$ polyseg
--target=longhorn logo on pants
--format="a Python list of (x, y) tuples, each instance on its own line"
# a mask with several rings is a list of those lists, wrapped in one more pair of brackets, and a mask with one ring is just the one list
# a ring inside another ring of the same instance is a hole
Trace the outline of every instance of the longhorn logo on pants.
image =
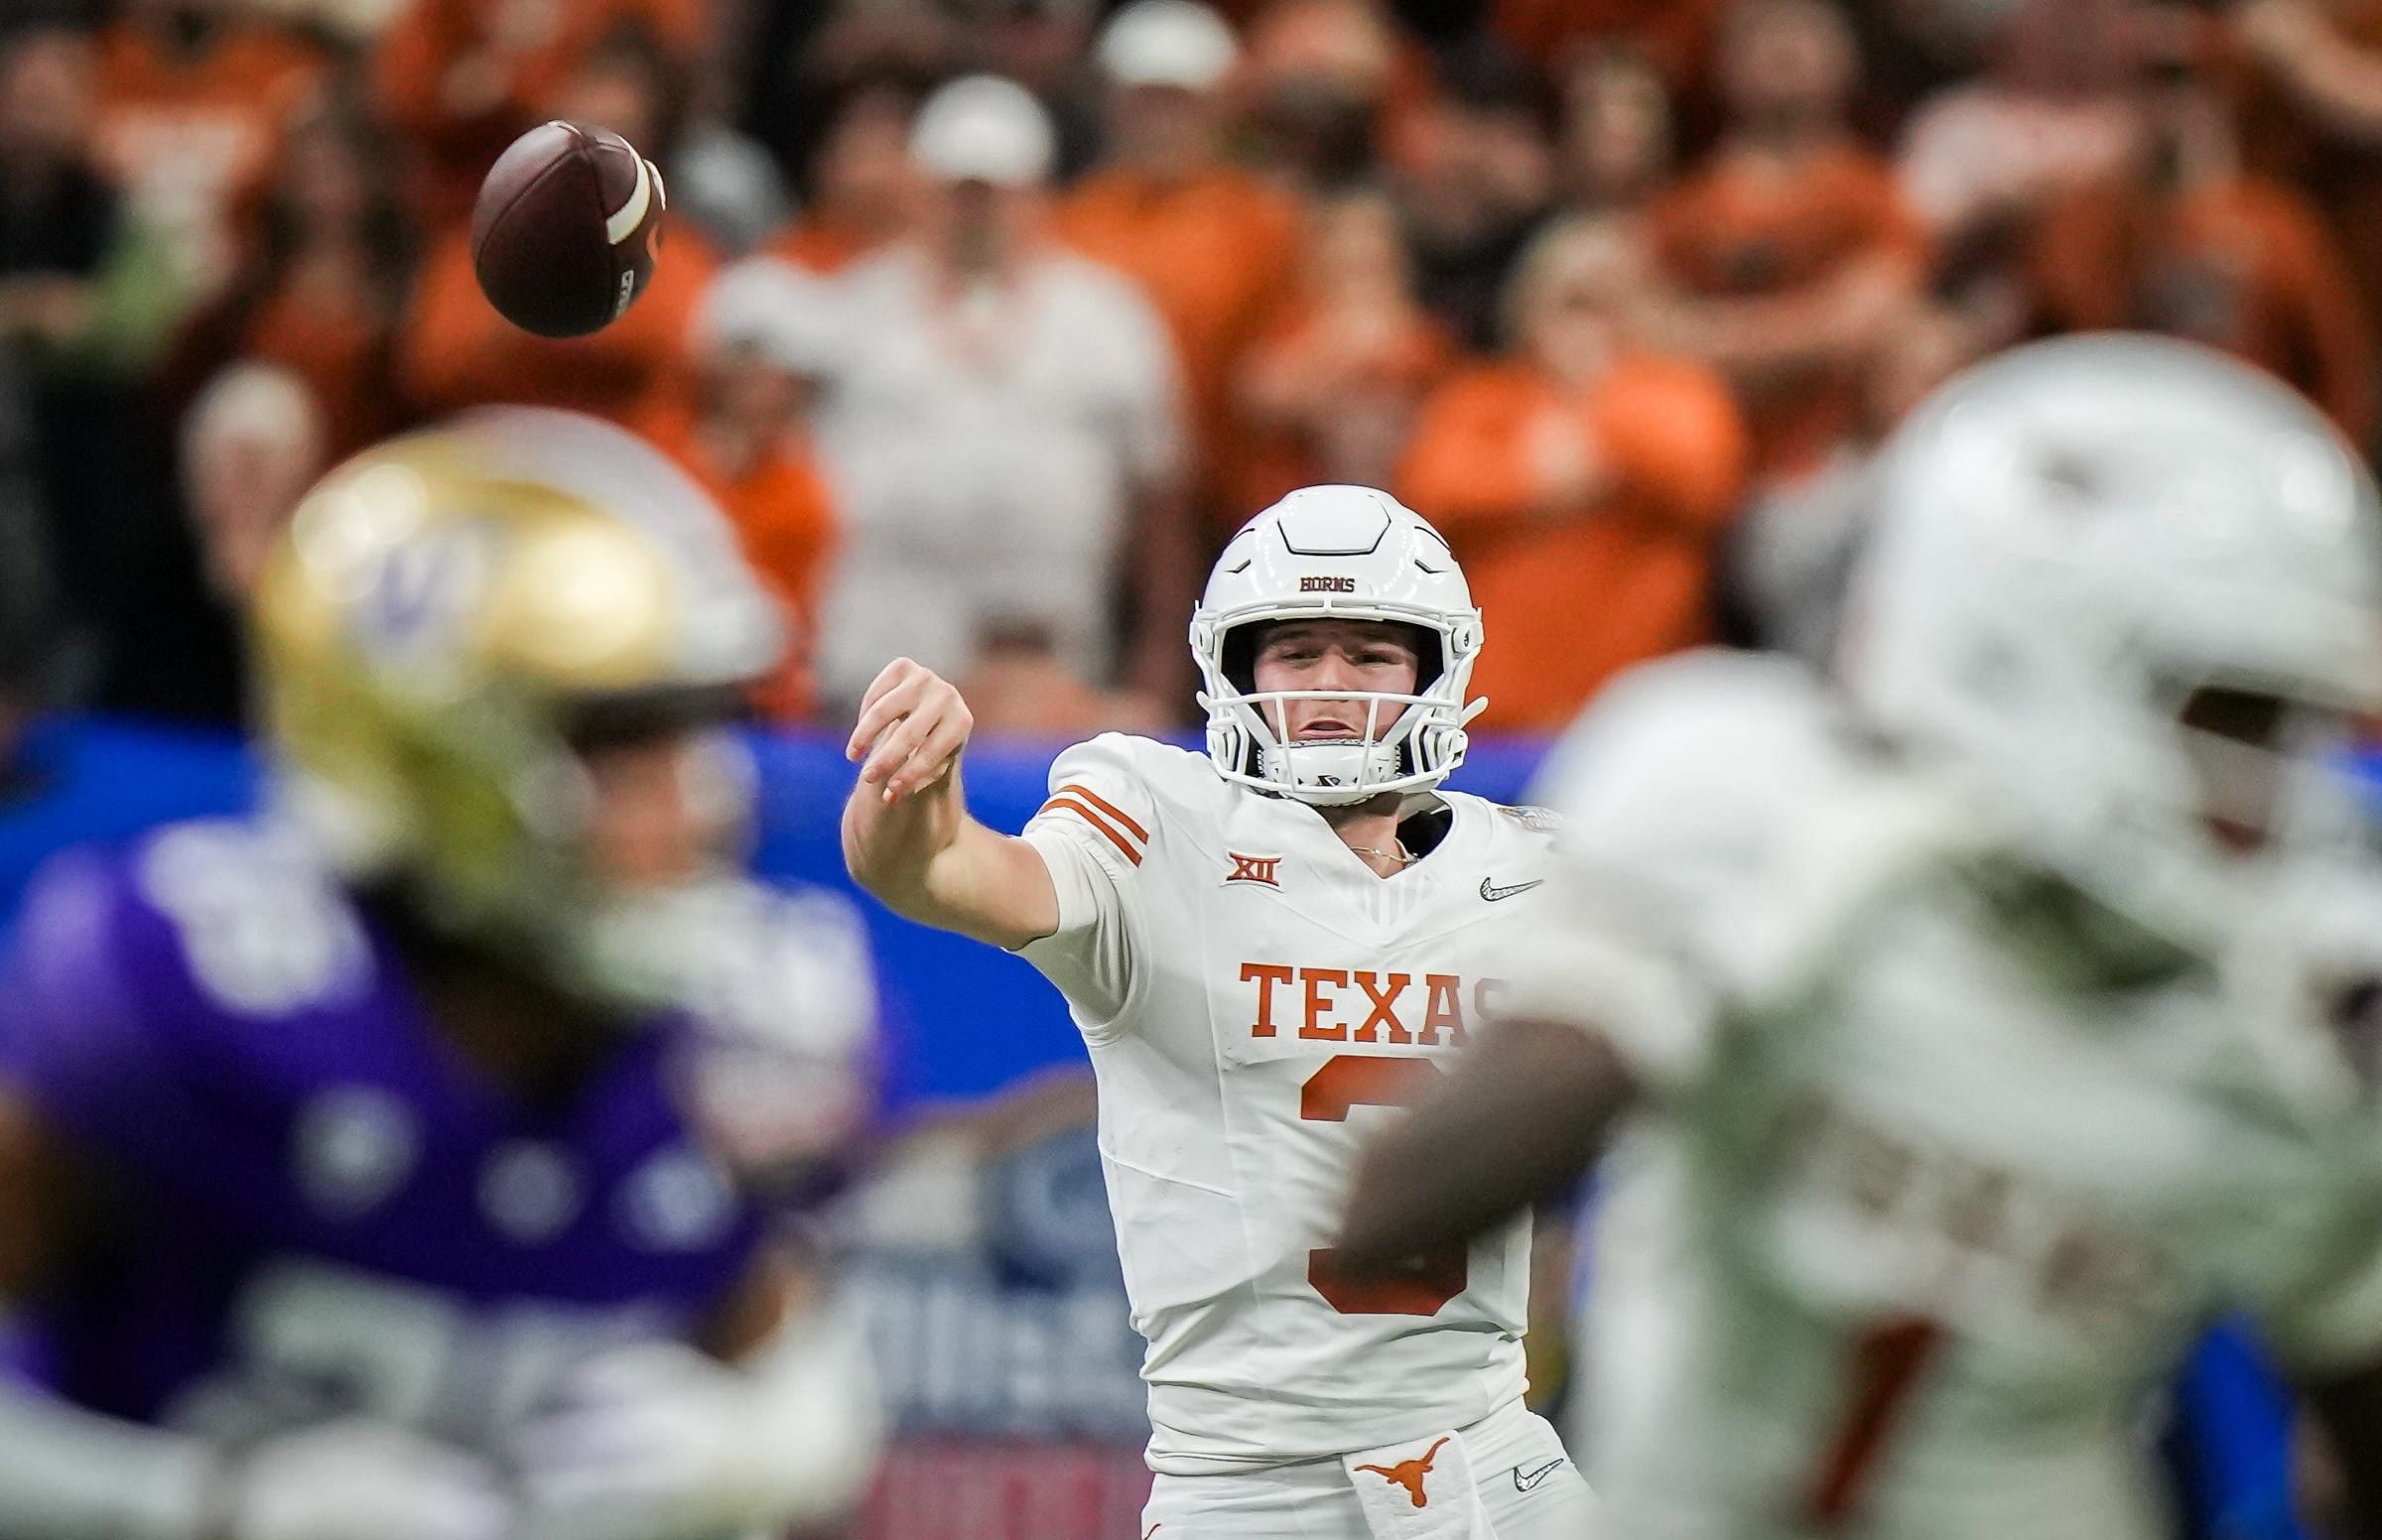
[(1424, 1478), (1431, 1472), (1437, 1453), (1450, 1440), (1443, 1436), (1420, 1457), (1388, 1468), (1370, 1465), (1359, 1466), (1354, 1469), (1381, 1475), (1391, 1484), (1403, 1486), (1410, 1495), (1414, 1508), (1427, 1507), (1427, 1498), (1424, 1488)]

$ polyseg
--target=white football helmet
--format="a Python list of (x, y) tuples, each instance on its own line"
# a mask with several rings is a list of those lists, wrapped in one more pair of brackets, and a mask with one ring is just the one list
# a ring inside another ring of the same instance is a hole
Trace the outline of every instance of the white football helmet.
[(1852, 697), (1888, 734), (1963, 766), (2056, 870), (2181, 942), (2203, 944), (2236, 935), (2285, 875), (2361, 838), (2364, 820), (2336, 758), (2353, 718), (2382, 706), (2382, 510), (2372, 478), (2322, 416), (2280, 382), (2204, 348), (2138, 334), (2098, 334), (2037, 343), (1989, 361), (1945, 385), (1901, 428), (1887, 450), (1878, 525), (1856, 575), (1839, 671)]
[[(1472, 667), (1482, 642), (1482, 625), (1464, 578), (1446, 543), (1427, 522), (1385, 492), (1360, 486), (1324, 485), (1296, 490), (1246, 523), (1220, 555), (1192, 621), (1189, 643), (1203, 675), (1208, 750), (1220, 773), (1229, 780), (1317, 805), (1345, 805), (1392, 792), (1421, 793), (1437, 786), (1463, 761), (1467, 723), (1487, 703), (1465, 700)], [(1257, 627), (1272, 621), (1325, 618), (1396, 622), (1417, 628), (1438, 645), (1422, 649), (1414, 694), (1332, 691), (1255, 691), (1254, 668)], [(1279, 726), (1287, 701), (1360, 701), (1368, 706), (1363, 735), (1352, 741), (1285, 743)]]

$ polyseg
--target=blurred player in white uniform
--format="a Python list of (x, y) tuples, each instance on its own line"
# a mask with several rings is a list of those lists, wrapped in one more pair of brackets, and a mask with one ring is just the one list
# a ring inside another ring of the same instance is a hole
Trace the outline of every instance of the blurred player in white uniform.
[(2382, 1534), (2382, 1065), (2337, 1008), (2376, 973), (2382, 918), (2350, 789), (2327, 758), (2382, 700), (2382, 512), (2367, 474), (2310, 407), (2266, 377), (2180, 343), (2105, 335), (2042, 344), (1989, 363), (1944, 388), (1893, 447), (1880, 538), (1862, 568), (1838, 694), (1787, 661), (1704, 654), (1654, 666), (1618, 685), (1557, 754), (1546, 783), (1571, 819), (1552, 970), (1491, 1031), (1448, 1088), (1366, 1154), (1344, 1243), (1362, 1258), (1457, 1240), (1582, 1165), (1626, 1108), (1590, 1314), (1587, 1453), (1615, 1532), (1645, 1539), (1844, 1535), (1939, 1540), (2144, 1540), (2166, 1532), (2143, 1430), (2144, 1404), (2218, 1312), (2247, 1311), (2303, 1385), (2349, 1471), (2362, 1534)]
[(1018, 838), (996, 834), (966, 814), (956, 767), (972, 723), (953, 687), (905, 659), (888, 666), (867, 692), (850, 746), (864, 763), (844, 823), (847, 859), (860, 881), (902, 914), (1016, 950), (1060, 985), (1092, 1051), (1108, 1185), (1135, 1326), (1145, 1338), (1155, 1482), (1144, 1523), (1165, 1540), (1390, 1540), (1409, 1534), (1512, 1539), (1584, 1533), (1591, 1499), (1549, 1426), (1522, 1407), (1527, 1222), (1518, 1218), (1469, 1245), (1400, 1259), (1375, 1276), (1351, 1275), (1329, 1246), (1358, 1138), (1434, 1079), (1524, 960), (1510, 944), (1545, 898), (1550, 821), (1437, 788), (1462, 759), (1481, 621), (1447, 546), (1420, 517), (1372, 488), (1329, 486), (1300, 490), (1250, 521), (1221, 554), (1191, 627), (1209, 720), (1206, 756), (1136, 737), (1104, 734), (1058, 757), (1048, 802)]

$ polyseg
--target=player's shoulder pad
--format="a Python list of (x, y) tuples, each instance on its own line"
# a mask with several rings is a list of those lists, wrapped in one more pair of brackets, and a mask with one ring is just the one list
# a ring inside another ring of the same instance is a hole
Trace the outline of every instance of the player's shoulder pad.
[(1844, 755), (1833, 706), (1821, 685), (1803, 666), (1786, 658), (1705, 649), (1641, 667), (1617, 679), (1551, 750), (1531, 788), (1531, 797), (1562, 816), (1566, 841), (1601, 861), (1630, 866), (1667, 861), (1701, 848), (1738, 843), (1771, 828), (1778, 816), (1841, 773)]
[(1223, 784), (1203, 756), (1139, 735), (1110, 732), (1062, 751), (1050, 769), (1048, 797), (1035, 819), (1059, 818), (1095, 832), (1110, 849), (1131, 865), (1138, 865), (1168, 824), (1197, 815), (1214, 800)]
[(1540, 777), (1538, 793), (1568, 818), (1559, 842), (1569, 864), (1615, 912), (1652, 917), (1745, 993), (1772, 997), (1798, 992), (1881, 898), (1958, 844), (1962, 826), (1933, 787), (1881, 765), (1814, 674), (1790, 659), (1704, 650), (1640, 669), (1618, 681), (1554, 750)]
[(1568, 822), (1558, 810), (1533, 804), (1503, 804), (1466, 793), (1442, 790), (1436, 796), (1453, 809), (1473, 804), (1485, 821), (1490, 833), (1489, 849), (1497, 856), (1516, 857), (1528, 861), (1544, 860), (1553, 852)]

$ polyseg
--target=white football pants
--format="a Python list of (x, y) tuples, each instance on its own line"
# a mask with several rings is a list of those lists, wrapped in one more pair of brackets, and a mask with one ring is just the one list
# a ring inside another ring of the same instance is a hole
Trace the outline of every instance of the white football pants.
[[(1349, 1473), (1339, 1460), (1321, 1460), (1246, 1473), (1192, 1476), (1157, 1475), (1141, 1518), (1142, 1540), (1397, 1540), (1370, 1529)], [(1594, 1498), (1551, 1426), (1517, 1401), (1459, 1432), (1474, 1477), (1475, 1487), (1495, 1540), (1590, 1540), (1594, 1533)]]

